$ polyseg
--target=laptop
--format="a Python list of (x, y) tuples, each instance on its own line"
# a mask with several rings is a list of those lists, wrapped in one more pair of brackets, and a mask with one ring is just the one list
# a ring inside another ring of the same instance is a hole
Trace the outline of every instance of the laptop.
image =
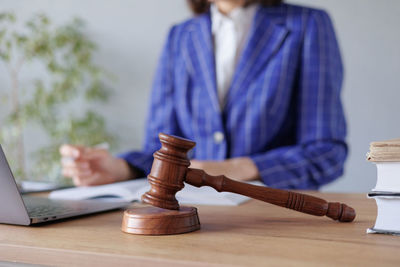
[(20, 225), (30, 225), (52, 221), (84, 215), (106, 211), (122, 208), (128, 206), (130, 202), (114, 201), (88, 200), (81, 200), (77, 201), (69, 200), (52, 200), (47, 198), (21, 195), (1, 145), (0, 146), (0, 223)]

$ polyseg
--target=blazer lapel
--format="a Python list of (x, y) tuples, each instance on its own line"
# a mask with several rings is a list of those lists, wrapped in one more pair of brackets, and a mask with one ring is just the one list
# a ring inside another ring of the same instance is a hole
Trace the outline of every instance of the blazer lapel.
[(212, 37), (211, 30), (211, 22), (210, 15), (211, 14), (207, 13), (203, 15), (198, 17), (195, 24), (193, 26), (191, 33), (191, 42), (192, 48), (194, 52), (190, 56), (194, 64), (191, 64), (193, 68), (194, 75), (196, 79), (200, 79), (200, 83), (202, 87), (206, 89), (210, 98), (211, 104), (213, 109), (220, 115), (221, 111), (218, 99), (216, 84), (216, 77), (214, 53)]
[(289, 31), (285, 26), (285, 17), (282, 13), (282, 7), (273, 8), (269, 7), (264, 8), (260, 7), (258, 10), (254, 19), (248, 41), (243, 51), (236, 69), (227, 98), (226, 109), (230, 106), (241, 90), (246, 90), (254, 77), (256, 77), (263, 68), (269, 59), (278, 51)]

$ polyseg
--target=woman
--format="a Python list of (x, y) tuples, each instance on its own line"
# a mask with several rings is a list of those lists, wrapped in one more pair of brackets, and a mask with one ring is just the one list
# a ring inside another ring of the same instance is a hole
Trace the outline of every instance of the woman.
[(211, 4), (204, 0), (191, 0), (190, 4), (197, 16), (174, 27), (170, 30), (155, 77), (143, 150), (124, 154), (115, 159), (105, 151), (66, 145), (60, 149), (63, 156), (74, 156), (76, 161), (64, 161), (63, 172), (65, 176), (72, 177), (76, 185), (89, 185), (106, 183), (135, 178), (149, 172), (152, 164), (152, 153), (159, 148), (158, 133), (163, 132), (195, 140), (197, 144), (192, 155), (192, 167), (204, 169), (211, 174), (224, 174), (237, 180), (249, 180), (260, 179), (268, 186), (280, 188), (314, 189), (339, 177), (342, 173), (347, 151), (345, 140), (346, 128), (340, 97), (342, 78), (342, 66), (340, 54), (331, 21), (325, 11), (285, 4), (275, 1), (216, 0)]

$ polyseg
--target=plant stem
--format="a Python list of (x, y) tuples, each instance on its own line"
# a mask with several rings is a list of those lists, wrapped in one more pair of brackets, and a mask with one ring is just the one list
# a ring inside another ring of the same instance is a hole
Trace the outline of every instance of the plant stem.
[[(18, 130), (17, 143), (17, 154), (18, 168), (23, 176), (25, 173), (25, 148), (24, 141), (23, 126), (22, 119), (20, 113), (20, 98), (19, 85), (18, 74), (21, 68), (23, 61), (22, 57), (18, 62), (18, 63), (15, 69), (10, 68), (10, 72), (12, 85), (11, 100), (12, 98), (12, 109), (16, 117), (17, 124), (16, 126)], [(20, 177), (23, 178), (25, 177)]]

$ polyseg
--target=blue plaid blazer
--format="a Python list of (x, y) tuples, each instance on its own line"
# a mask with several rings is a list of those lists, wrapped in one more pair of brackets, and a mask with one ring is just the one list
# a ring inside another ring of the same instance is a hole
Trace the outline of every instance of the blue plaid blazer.
[(160, 131), (194, 140), (197, 144), (191, 156), (200, 160), (222, 160), (233, 157), (249, 156), (258, 167), (261, 178), (266, 185), (279, 188), (318, 189), (320, 185), (330, 182), (342, 174), (348, 148), (345, 143), (346, 127), (340, 96), (343, 74), (341, 58), (332, 23), (327, 13), (321, 10), (283, 4), (276, 7), (260, 7), (256, 13), (248, 40), (238, 64), (228, 93), (225, 107), (221, 110), (218, 100), (210, 14), (204, 14), (172, 27), (162, 53), (154, 81), (146, 128), (144, 145), (142, 151), (132, 151), (121, 155), (127, 162), (146, 173), (150, 171), (153, 159), (152, 154), (161, 147), (157, 136)]

